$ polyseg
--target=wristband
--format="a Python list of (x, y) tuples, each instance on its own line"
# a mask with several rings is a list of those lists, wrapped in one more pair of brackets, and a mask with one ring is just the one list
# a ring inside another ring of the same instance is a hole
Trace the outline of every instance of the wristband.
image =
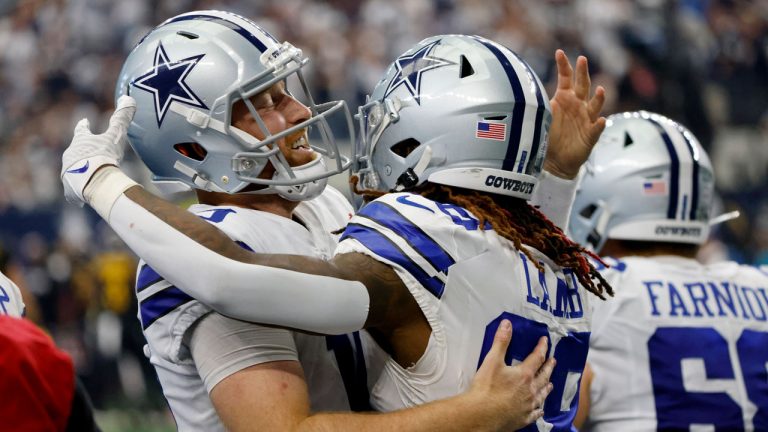
[(105, 221), (109, 221), (109, 216), (112, 208), (116, 200), (128, 189), (138, 184), (121, 171), (117, 166), (105, 166), (97, 171), (92, 177), (83, 191), (83, 195), (86, 201)]

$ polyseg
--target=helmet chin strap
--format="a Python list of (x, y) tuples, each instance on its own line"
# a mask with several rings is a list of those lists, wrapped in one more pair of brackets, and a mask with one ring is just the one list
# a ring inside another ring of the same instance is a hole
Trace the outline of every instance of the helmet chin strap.
[[(271, 185), (255, 191), (243, 192), (250, 194), (277, 194), (282, 198), (291, 201), (304, 201), (312, 199), (320, 195), (324, 190), (327, 184), (327, 177), (295, 185)], [(310, 178), (327, 170), (323, 157), (318, 154), (316, 158), (308, 163), (290, 168), (298, 178), (305, 177)], [(272, 180), (287, 180), (290, 178), (284, 173), (277, 171), (272, 176)]]
[(174, 165), (175, 169), (183, 174), (188, 176), (198, 189), (206, 190), (213, 192), (226, 192), (213, 182), (205, 178), (196, 170), (183, 163), (180, 161), (176, 161)]
[(394, 189), (395, 192), (399, 192), (409, 188), (416, 187), (419, 183), (419, 178), (427, 168), (432, 156), (432, 150), (430, 146), (426, 146), (415, 166), (413, 168), (409, 168), (401, 174), (397, 181), (396, 187)]

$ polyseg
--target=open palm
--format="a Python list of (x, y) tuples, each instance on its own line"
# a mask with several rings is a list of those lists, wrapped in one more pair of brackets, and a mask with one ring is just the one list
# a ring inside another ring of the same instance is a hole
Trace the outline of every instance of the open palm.
[(553, 116), (549, 137), (549, 145), (544, 166), (547, 171), (559, 177), (569, 179), (575, 178), (582, 164), (586, 161), (604, 128), (606, 120), (600, 115), (605, 99), (605, 90), (601, 85), (596, 88), (594, 96), (590, 97), (591, 82), (586, 57), (578, 56), (575, 74), (563, 50), (557, 50), (555, 55), (558, 73), (557, 90), (550, 101)]

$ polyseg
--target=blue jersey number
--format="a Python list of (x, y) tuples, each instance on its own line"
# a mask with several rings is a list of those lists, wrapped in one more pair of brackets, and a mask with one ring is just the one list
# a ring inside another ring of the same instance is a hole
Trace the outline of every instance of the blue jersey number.
[(437, 203), (438, 208), (445, 214), (451, 217), (454, 223), (461, 226), (470, 231), (478, 230), (479, 225), (479, 221), (475, 218), (465, 209), (456, 205), (448, 203)]
[(6, 306), (6, 303), (10, 303), (10, 298), (4, 287), (0, 286), (0, 309), (2, 309), (2, 314), (8, 314)]
[[(571, 332), (559, 341), (552, 356), (558, 361), (551, 377), (553, 389), (544, 404), (544, 420), (552, 425), (551, 432), (572, 431), (572, 423), (578, 407), (578, 388), (587, 357), (590, 332)], [(548, 329), (545, 324), (504, 311), (500, 316), (487, 325), (478, 367), (489, 351), (499, 324), (504, 319), (511, 320), (514, 331), (512, 340), (505, 357), (505, 362), (509, 365), (514, 360), (523, 361), (533, 350), (541, 336), (547, 337), (549, 347), (552, 346)], [(522, 429), (522, 431), (538, 431), (535, 424)]]
[[(745, 429), (742, 407), (725, 392), (698, 392), (686, 391), (683, 378), (682, 361), (686, 359), (702, 360), (707, 379), (734, 380), (736, 376), (731, 359), (727, 340), (713, 328), (663, 327), (657, 330), (648, 342), (650, 366), (659, 430), (688, 430), (691, 424), (712, 424), (716, 431), (741, 431)], [(768, 372), (765, 365), (768, 360), (768, 334), (746, 329), (735, 343), (747, 396), (758, 408), (753, 420), (754, 430), (768, 430)]]

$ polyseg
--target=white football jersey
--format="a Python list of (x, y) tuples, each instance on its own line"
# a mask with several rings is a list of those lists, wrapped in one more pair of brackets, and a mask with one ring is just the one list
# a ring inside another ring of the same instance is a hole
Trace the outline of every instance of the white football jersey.
[(3, 274), (0, 271), (0, 314), (22, 318), (25, 314), (25, 305), (22, 298), (21, 293), (17, 285)]
[(498, 325), (505, 317), (513, 323), (513, 338), (507, 354), (507, 362), (522, 361), (533, 349), (541, 336), (548, 337), (550, 345), (548, 356), (557, 358), (557, 365), (551, 379), (554, 388), (544, 406), (545, 416), (528, 430), (555, 431), (570, 430), (578, 402), (578, 388), (588, 349), (590, 325), (590, 294), (582, 287), (569, 269), (561, 269), (538, 251), (531, 250), (546, 270), (543, 274), (509, 241), (499, 236), (489, 227), (481, 231), (477, 219), (464, 208), (451, 204), (437, 203), (421, 196), (407, 193), (395, 193), (379, 198), (363, 207), (346, 228), (336, 253), (360, 252), (392, 266), (413, 295), (431, 326), (432, 332), (425, 354), (414, 366), (404, 369), (392, 360), (388, 360), (381, 378), (371, 392), (374, 408), (389, 411), (455, 395), (468, 389), (479, 365), (491, 346)]
[[(223, 430), (223, 426), (215, 412), (203, 382), (193, 361), (186, 343), (191, 326), (212, 311), (160, 277), (151, 267), (141, 261), (137, 275), (136, 288), (139, 305), (138, 316), (148, 343), (147, 354), (155, 367), (165, 395), (180, 430)], [(299, 222), (270, 213), (236, 207), (224, 206), (192, 205), (190, 211), (215, 225), (244, 248), (258, 252), (296, 254), (329, 258), (332, 254), (337, 237), (330, 233), (344, 226), (353, 212), (345, 197), (329, 186), (319, 198), (299, 204), (294, 213)], [(273, 332), (282, 331), (292, 333), (295, 347), (276, 347), (266, 346), (257, 354), (253, 364), (277, 360), (301, 360), (313, 410), (345, 410), (368, 407), (365, 360), (369, 354), (362, 346), (367, 335), (313, 336), (276, 329), (268, 329)], [(298, 354), (286, 359), (285, 352), (292, 350)], [(185, 268), (181, 262), (178, 271), (183, 272)]]
[(594, 301), (593, 332), (588, 360), (595, 373), (590, 394), (591, 402), (587, 430), (598, 431), (699, 430), (734, 431), (768, 431), (768, 275), (754, 268), (730, 262), (706, 265), (681, 257), (664, 256), (660, 257), (632, 257), (606, 260), (612, 268), (602, 271), (616, 291), (616, 297), (605, 302)]

